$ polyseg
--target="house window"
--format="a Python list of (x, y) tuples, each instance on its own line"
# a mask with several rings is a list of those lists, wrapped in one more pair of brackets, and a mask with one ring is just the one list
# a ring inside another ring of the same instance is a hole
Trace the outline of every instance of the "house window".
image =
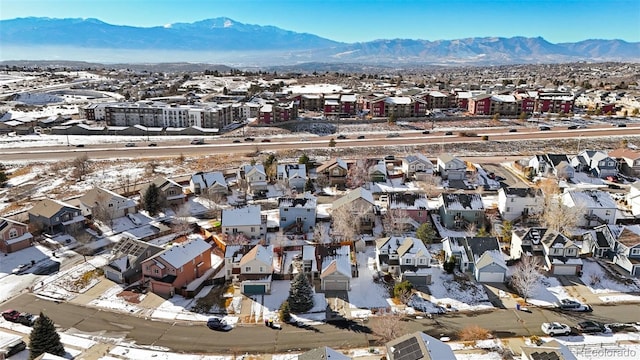
[(109, 202), (108, 207), (113, 207), (113, 205), (114, 204), (110, 203)]
[(504, 211), (509, 212), (511, 211), (510, 207), (506, 207), (506, 210)]
[(158, 269), (154, 269), (154, 274), (159, 274), (159, 270)]
[(635, 249), (631, 249), (631, 255), (636, 255), (634, 256), (640, 255), (640, 249), (638, 248), (633, 248)]
[(288, 212), (289, 208), (284, 208), (283, 210), (286, 212)]
[(424, 258), (420, 258), (419, 260), (419, 264), (424, 264), (425, 263), (425, 259)]
[(255, 233), (255, 227), (251, 227), (250, 231), (253, 233), (254, 231)]
[(251, 272), (251, 267), (247, 267), (249, 266), (245, 267), (245, 272)]
[(411, 259), (407, 258), (406, 260), (405, 258), (405, 264), (411, 264)]
[(287, 221), (285, 217), (281, 217), (281, 222), (286, 222)]
[(605, 215), (606, 216), (610, 216), (611, 214), (611, 210), (606, 210)]
[(264, 268), (263, 267), (259, 267), (259, 271), (260, 273), (264, 272)]
[(18, 231), (16, 229), (12, 228), (9, 232), (9, 238), (12, 239), (17, 237), (18, 235)]

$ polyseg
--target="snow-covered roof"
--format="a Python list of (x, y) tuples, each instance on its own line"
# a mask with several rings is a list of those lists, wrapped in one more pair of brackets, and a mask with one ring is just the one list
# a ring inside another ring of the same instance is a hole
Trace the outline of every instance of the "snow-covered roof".
[(476, 267), (479, 269), (493, 263), (505, 269), (506, 271), (507, 267), (506, 262), (505, 262), (503, 253), (499, 250), (489, 250), (491, 251), (486, 251), (481, 255), (476, 264)]
[(205, 241), (205, 240), (198, 236), (186, 242), (177, 244), (153, 257), (161, 259), (175, 268), (179, 268), (207, 250), (211, 248), (211, 245)]
[(356, 100), (356, 95), (354, 94), (343, 94), (342, 96), (341, 94), (340, 101), (343, 102), (355, 102)]
[(199, 185), (201, 189), (206, 189), (210, 187), (215, 184), (218, 184), (227, 187), (227, 184), (223, 174), (219, 171), (212, 172), (199, 172), (192, 175), (191, 179), (191, 183), (195, 185)]
[(221, 223), (222, 227), (243, 226), (250, 225), (261, 224), (261, 220), (260, 205), (249, 205), (241, 208), (225, 209), (222, 210)]
[(575, 204), (583, 206), (587, 208), (599, 208), (616, 209), (617, 205), (608, 192), (593, 190), (586, 190), (584, 191), (572, 191), (568, 192)]
[(350, 249), (348, 245), (344, 245), (337, 249), (334, 255), (325, 257), (322, 263), (322, 269), (320, 277), (322, 278), (334, 273), (339, 273), (347, 277), (351, 278), (351, 270), (350, 253)]
[(442, 196), (443, 204), (447, 210), (455, 211), (456, 210), (484, 210), (484, 205), (480, 194), (455, 193), (444, 193), (440, 196)]
[(240, 261), (241, 266), (253, 260), (257, 260), (268, 265), (272, 265), (273, 253), (273, 245), (264, 246), (262, 245), (257, 245), (248, 252), (248, 253), (244, 255)]
[(399, 105), (407, 105), (411, 104), (412, 99), (409, 97), (389, 97), (385, 99), (385, 103)]
[(369, 203), (373, 206), (375, 204), (372, 193), (368, 190), (363, 188), (364, 187), (360, 187), (352, 190), (347, 193), (347, 194), (333, 202), (333, 207), (334, 209), (351, 202), (359, 198), (361, 198)]
[(492, 101), (503, 102), (510, 102), (515, 103), (516, 101), (515, 96), (511, 95), (492, 95), (491, 99)]

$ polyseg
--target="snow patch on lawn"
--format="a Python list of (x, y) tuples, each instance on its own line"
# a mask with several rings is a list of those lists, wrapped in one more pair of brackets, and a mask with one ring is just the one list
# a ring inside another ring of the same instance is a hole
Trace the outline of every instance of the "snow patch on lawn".
[(591, 292), (595, 294), (627, 292), (636, 292), (640, 291), (637, 285), (633, 283), (627, 284), (621, 282), (613, 278), (601, 267), (599, 263), (592, 261), (584, 261), (583, 266), (583, 272), (581, 276), (581, 281), (588, 287)]
[(432, 268), (433, 274), (432, 278), (433, 282), (429, 287), (431, 295), (431, 302), (452, 311), (473, 311), (493, 309), (494, 307), (489, 300), (487, 295), (482, 285), (470, 280), (455, 280), (453, 274), (448, 274), (438, 267)]

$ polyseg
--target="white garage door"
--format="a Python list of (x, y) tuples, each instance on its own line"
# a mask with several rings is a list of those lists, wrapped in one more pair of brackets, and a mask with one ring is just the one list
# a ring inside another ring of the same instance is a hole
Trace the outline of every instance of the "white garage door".
[(342, 290), (347, 291), (349, 290), (347, 281), (339, 280), (325, 280), (324, 283), (324, 290)]
[(562, 266), (554, 265), (554, 269), (553, 273), (557, 275), (576, 275), (576, 270), (575, 266)]
[(503, 282), (504, 280), (504, 273), (498, 272), (480, 272), (478, 281), (483, 282)]

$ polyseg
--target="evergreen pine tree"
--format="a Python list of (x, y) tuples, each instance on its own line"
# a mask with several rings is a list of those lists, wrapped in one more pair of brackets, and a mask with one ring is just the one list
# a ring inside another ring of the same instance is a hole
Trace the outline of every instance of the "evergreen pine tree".
[(41, 312), (35, 322), (30, 335), (29, 344), (30, 351), (29, 360), (32, 360), (44, 353), (48, 353), (59, 356), (63, 356), (66, 352), (61, 342), (60, 337), (55, 328), (54, 324), (50, 318), (49, 318)]
[(288, 301), (289, 309), (292, 313), (303, 313), (312, 309), (314, 305), (313, 290), (309, 281), (304, 273), (298, 273), (292, 281), (289, 293)]
[(311, 179), (312, 178), (308, 178), (306, 182), (305, 183), (304, 187), (304, 191), (308, 192), (312, 192), (312, 194), (315, 190), (313, 183)]
[(156, 184), (152, 183), (147, 189), (144, 194), (143, 201), (144, 208), (148, 211), (151, 216), (155, 216), (159, 212), (160, 208), (159, 190)]
[(291, 319), (290, 309), (289, 306), (288, 301), (285, 300), (281, 305), (279, 311), (279, 317), (281, 321), (285, 322), (289, 322)]

